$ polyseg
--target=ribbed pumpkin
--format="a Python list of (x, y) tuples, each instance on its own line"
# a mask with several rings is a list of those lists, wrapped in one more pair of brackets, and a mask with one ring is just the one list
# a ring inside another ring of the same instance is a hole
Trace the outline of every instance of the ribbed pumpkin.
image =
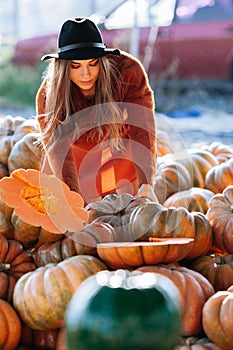
[(186, 256), (186, 259), (193, 259), (199, 256), (208, 252), (212, 246), (213, 238), (213, 234), (211, 226), (209, 222), (204, 214), (200, 212), (192, 212), (191, 215), (193, 216), (195, 228), (195, 235), (194, 240), (191, 244), (192, 247)]
[(203, 314), (202, 321), (204, 330), (209, 339), (216, 343), (222, 350), (232, 350), (233, 348), (233, 292), (233, 285), (224, 291), (219, 291), (209, 298), (204, 305), (203, 310)]
[(4, 177), (5, 176), (9, 176), (9, 171), (8, 166), (1, 163), (0, 164), (0, 178)]
[(201, 148), (210, 152), (217, 158), (219, 163), (222, 163), (228, 160), (229, 159), (233, 158), (233, 149), (231, 146), (224, 144), (220, 142), (214, 142), (208, 145), (203, 145)]
[(175, 345), (178, 344), (181, 325), (180, 314), (180, 294), (174, 283), (166, 277), (159, 274), (153, 273), (130, 272), (125, 270), (119, 270), (115, 271), (105, 271), (89, 278), (83, 282), (73, 296), (66, 311), (66, 319), (67, 341), (69, 350), (76, 350), (80, 349), (85, 350), (95, 349), (108, 350), (131, 350), (138, 349), (143, 350), (154, 349), (173, 350)]
[(12, 149), (8, 158), (8, 168), (10, 173), (15, 170), (20, 168), (27, 169), (35, 169), (39, 170), (41, 169), (44, 156), (44, 153), (42, 145), (39, 145), (39, 142), (41, 135), (40, 133), (29, 133), (24, 135), (20, 140), (16, 142)]
[(13, 238), (14, 236), (14, 228), (11, 222), (11, 215), (10, 218), (6, 217), (1, 211), (1, 208), (0, 210), (0, 233), (2, 234), (7, 238)]
[(14, 229), (14, 233), (13, 237), (18, 240), (23, 244), (25, 248), (29, 248), (34, 246), (38, 241), (45, 242), (54, 242), (60, 239), (64, 236), (61, 234), (55, 234), (50, 232), (46, 230), (41, 227), (34, 226), (29, 224), (25, 222), (16, 214), (14, 209), (11, 218), (11, 222)]
[(32, 252), (33, 258), (37, 267), (44, 266), (50, 263), (58, 263), (67, 258), (77, 255), (77, 251), (76, 251), (74, 242), (71, 238), (64, 236), (61, 239), (55, 242), (50, 242), (44, 243), (37, 248), (39, 249), (36, 249), (32, 250)]
[(84, 225), (83, 229), (78, 232), (73, 233), (69, 233), (69, 238), (73, 240), (74, 246), (77, 254), (87, 254), (97, 256), (97, 244), (100, 243), (112, 242), (117, 241), (118, 237), (116, 231), (113, 226), (112, 226), (106, 222), (101, 221), (101, 218), (97, 218), (90, 223)]
[(205, 179), (205, 187), (215, 193), (215, 194), (220, 193), (228, 186), (233, 184), (233, 158), (232, 158), (227, 161), (211, 168), (208, 172)]
[(195, 337), (182, 337), (180, 343), (180, 345), (176, 346), (174, 350), (222, 350), (218, 345), (212, 342), (207, 338), (205, 337), (201, 338)]
[(56, 346), (56, 350), (68, 350), (66, 336), (66, 331), (65, 326), (63, 329), (62, 327), (59, 331), (57, 338)]
[(197, 335), (202, 329), (202, 309), (207, 299), (215, 293), (214, 288), (206, 278), (199, 273), (188, 268), (182, 267), (177, 264), (169, 264), (165, 265), (158, 265), (144, 266), (140, 267), (135, 271), (148, 272), (153, 272), (158, 273), (164, 275), (169, 278), (173, 281), (180, 291), (182, 296), (182, 327), (181, 336), (190, 336)]
[(158, 203), (153, 202), (149, 202), (143, 204), (132, 212), (130, 218), (129, 233), (130, 231), (130, 240), (148, 241), (150, 237), (157, 238), (172, 238), (182, 237), (195, 238), (195, 230), (193, 217), (190, 212), (186, 209), (181, 207), (177, 208), (174, 207), (170, 208), (166, 208), (162, 205)]
[(22, 244), (15, 240), (7, 239), (0, 233), (0, 287), (0, 298), (12, 302), (13, 293), (16, 282), (22, 275), (28, 272), (36, 269), (36, 265), (35, 265), (31, 254), (25, 251)]
[(190, 262), (189, 267), (194, 270), (200, 273), (208, 279), (213, 286), (216, 291), (225, 290), (230, 287), (233, 283), (233, 255), (226, 255), (212, 254), (210, 255), (203, 255), (198, 257)]
[(201, 212), (205, 214), (207, 212), (208, 208), (208, 204), (210, 200), (213, 196), (215, 194), (211, 191), (203, 188), (195, 187), (193, 187), (188, 190), (175, 193), (166, 200), (162, 205), (168, 208), (169, 207), (183, 207), (189, 210), (190, 211), (196, 211)]
[(58, 337), (59, 329), (52, 329), (43, 331), (39, 330), (34, 330), (28, 327), (24, 324), (22, 324), (22, 333), (20, 341), (20, 345), (24, 346), (28, 350), (28, 348), (34, 350), (57, 350), (56, 346)]
[(26, 325), (32, 329), (43, 330), (60, 328), (64, 326), (64, 316), (65, 310), (72, 296), (83, 280), (99, 271), (107, 269), (106, 265), (98, 258), (87, 255), (79, 255), (68, 258), (57, 264), (48, 264), (38, 268), (34, 271), (23, 275), (16, 283), (13, 296), (13, 303), (15, 308)]
[(24, 117), (18, 116), (14, 117), (10, 115), (5, 116), (0, 118), (0, 162), (8, 166), (8, 158), (15, 143), (19, 140), (26, 134), (30, 132), (38, 132), (38, 125), (36, 119), (31, 118), (27, 119), (23, 118)]
[(19, 317), (14, 309), (11, 304), (6, 301), (0, 298), (0, 349), (5, 350), (15, 350), (20, 340), (22, 329), (21, 321)]
[(192, 186), (190, 187), (197, 187), (204, 188), (205, 186), (205, 179), (206, 175), (211, 168), (218, 165), (219, 163), (217, 159), (211, 152), (200, 149), (194, 149), (190, 148), (192, 149), (188, 149), (188, 157), (180, 160), (180, 161), (186, 168), (190, 174), (190, 175), (192, 179)]
[(228, 253), (229, 254), (233, 254), (233, 242), (232, 238), (233, 226), (233, 185), (226, 187), (222, 193), (216, 194), (213, 196), (209, 203), (209, 208), (206, 214), (206, 216), (212, 228), (213, 234), (213, 249), (218, 252)]
[(186, 167), (179, 162), (175, 162), (169, 155), (165, 155), (165, 156), (158, 158), (157, 166), (157, 170), (156, 174), (154, 178), (154, 191), (158, 199), (159, 203), (163, 204), (167, 198), (174, 194), (174, 193), (190, 189), (192, 186), (192, 179), (190, 174)]
[(137, 240), (144, 241), (148, 241), (150, 237), (157, 238), (194, 238), (191, 250), (186, 252), (188, 257), (193, 258), (208, 251), (212, 243), (212, 231), (209, 222), (202, 213), (196, 212), (190, 212), (186, 209), (182, 207), (174, 208), (176, 207), (166, 208), (159, 203), (149, 202), (150, 203), (145, 203), (133, 211), (130, 217), (129, 234), (131, 241)]
[(128, 226), (131, 212), (133, 211), (135, 207), (139, 207), (142, 203), (147, 202), (151, 202), (150, 198), (139, 197), (135, 197), (127, 193), (119, 195), (113, 193), (106, 196), (101, 200), (96, 202), (90, 203), (87, 206), (89, 217), (88, 221), (89, 223), (98, 218), (102, 221), (107, 223), (111, 225), (115, 229), (117, 236), (117, 241), (128, 241)]
[(99, 256), (107, 265), (113, 269), (120, 269), (118, 268), (130, 269), (133, 267), (138, 267), (144, 265), (149, 265), (163, 263), (168, 263), (180, 261), (186, 257), (192, 246), (191, 243), (193, 239), (183, 238), (175, 238), (159, 239), (157, 238), (150, 242), (146, 242), (104, 243), (97, 245), (97, 251)]

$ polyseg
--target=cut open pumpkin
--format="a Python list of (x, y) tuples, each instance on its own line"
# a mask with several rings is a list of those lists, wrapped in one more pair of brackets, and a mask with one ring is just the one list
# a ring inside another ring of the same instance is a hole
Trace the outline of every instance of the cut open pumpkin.
[(17, 215), (25, 222), (34, 226), (40, 226), (52, 233), (60, 233), (80, 231), (83, 227), (83, 223), (88, 220), (88, 213), (84, 208), (84, 201), (80, 194), (70, 190), (66, 184), (54, 175), (50, 175), (34, 169), (17, 169), (11, 173), (11, 176), (0, 179), (0, 197), (7, 205), (14, 208)]
[(146, 265), (152, 265), (162, 263), (170, 263), (180, 261), (186, 257), (192, 247), (192, 243), (194, 239), (190, 238), (153, 238), (153, 241), (127, 242), (114, 242), (97, 244), (97, 252), (100, 258), (109, 266), (114, 269), (121, 268), (131, 268)]

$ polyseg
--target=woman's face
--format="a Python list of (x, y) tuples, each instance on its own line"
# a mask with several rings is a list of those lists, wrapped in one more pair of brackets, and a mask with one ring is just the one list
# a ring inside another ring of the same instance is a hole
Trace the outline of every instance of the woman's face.
[(81, 90), (84, 96), (88, 97), (89, 96), (93, 96), (95, 93), (95, 85), (99, 75), (99, 60), (97, 59), (91, 59), (87, 60), (72, 60), (70, 66), (70, 78), (72, 82), (78, 86)]

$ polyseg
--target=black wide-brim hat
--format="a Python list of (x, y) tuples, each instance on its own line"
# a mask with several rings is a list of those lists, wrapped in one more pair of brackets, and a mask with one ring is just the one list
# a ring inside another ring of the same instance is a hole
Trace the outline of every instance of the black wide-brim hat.
[(67, 60), (79, 60), (86, 59), (99, 58), (110, 54), (115, 55), (120, 55), (120, 49), (115, 49), (107, 48), (103, 41), (101, 33), (95, 23), (85, 16), (81, 18), (72, 18), (67, 20), (62, 24), (58, 38), (58, 46), (57, 53), (53, 53), (45, 55), (40, 59), (43, 61), (51, 58), (55, 58)]

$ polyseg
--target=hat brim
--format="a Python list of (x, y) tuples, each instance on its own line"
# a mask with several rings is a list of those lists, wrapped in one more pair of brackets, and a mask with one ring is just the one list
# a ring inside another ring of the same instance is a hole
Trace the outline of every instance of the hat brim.
[(66, 51), (59, 54), (60, 53), (53, 53), (45, 55), (41, 58), (41, 61), (44, 61), (53, 58), (61, 59), (66, 60), (82, 60), (96, 58), (100, 58), (109, 55), (109, 54), (119, 56), (121, 54), (119, 49), (110, 49), (104, 48), (106, 49), (92, 48), (88, 48), (86, 49), (79, 49)]

